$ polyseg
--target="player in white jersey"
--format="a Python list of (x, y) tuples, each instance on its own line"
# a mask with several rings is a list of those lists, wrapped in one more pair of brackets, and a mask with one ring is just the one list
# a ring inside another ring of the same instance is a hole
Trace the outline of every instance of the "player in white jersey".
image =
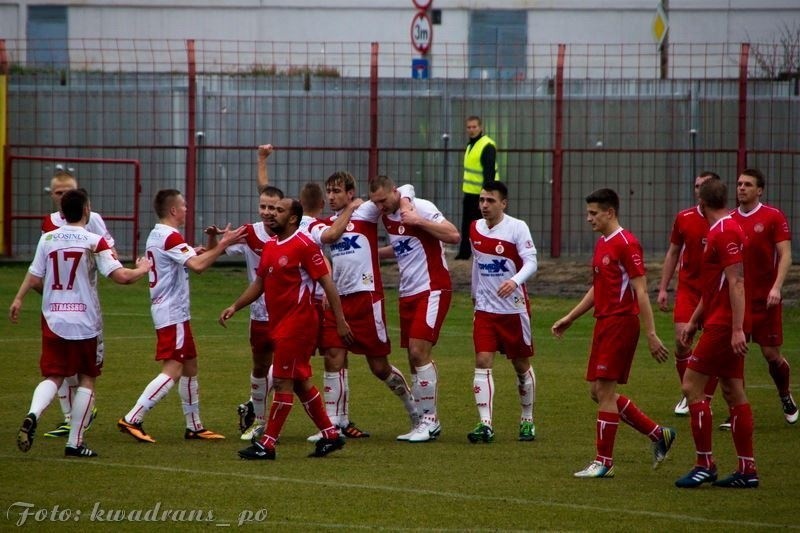
[(525, 283), (537, 270), (537, 251), (526, 223), (505, 213), (508, 203), (508, 192), (505, 183), (494, 181), (485, 183), (478, 198), (482, 218), (471, 223), (469, 236), (473, 259), (472, 270), (472, 298), (474, 303), (473, 340), (475, 351), (475, 368), (473, 391), (480, 420), (476, 427), (466, 436), (471, 443), (494, 441), (494, 430), (492, 420), (495, 389), (492, 370), (495, 355), (498, 351), (506, 355), (515, 369), (521, 410), (519, 430), (519, 441), (532, 441), (536, 438), (533, 411), (535, 400), (535, 375), (529, 359), (533, 356), (533, 341), (531, 332), (529, 302)]
[[(379, 208), (372, 202), (364, 202), (356, 197), (355, 179), (350, 173), (339, 171), (328, 177), (325, 183), (329, 206), (334, 211), (333, 215), (312, 225), (308, 230), (318, 244), (326, 245), (333, 264), (332, 275), (343, 305), (345, 316), (354, 334), (355, 342), (346, 346), (337, 334), (334, 316), (327, 309), (323, 320), (321, 346), (325, 353), (324, 395), (327, 415), (347, 438), (369, 437), (349, 419), (348, 351), (364, 355), (373, 374), (402, 400), (414, 427), (418, 422), (418, 414), (414, 398), (402, 373), (388, 361), (391, 345), (386, 327), (383, 290), (378, 257), (377, 226), (382, 214)], [(410, 201), (414, 196), (414, 188), (408, 184), (399, 189), (404, 203), (410, 207)], [(318, 433), (308, 438), (313, 442), (322, 437)]]
[[(41, 228), (43, 233), (54, 230), (66, 224), (66, 220), (60, 209), (62, 195), (67, 191), (77, 189), (79, 184), (73, 174), (63, 169), (58, 169), (51, 180), (49, 191), (54, 207), (56, 211), (44, 217)], [(59, 401), (65, 420), (56, 428), (44, 434), (45, 437), (65, 437), (69, 435), (70, 429), (70, 415), (72, 407), (72, 400), (74, 393), (78, 386), (78, 375), (73, 375), (64, 379), (58, 393)], [(103, 219), (99, 214), (90, 210), (90, 217), (84, 228), (89, 232), (103, 237), (115, 255), (115, 241), (109, 232)], [(89, 427), (96, 416), (96, 408), (91, 415)]]
[[(274, 345), (264, 298), (259, 298), (250, 305), (250, 319), (249, 336), (252, 358), (252, 368), (250, 376), (249, 399), (237, 407), (241, 440), (251, 440), (254, 436), (259, 439), (265, 425), (265, 415), (269, 394), (272, 388), (272, 380), (271, 369)], [(261, 189), (259, 196), (259, 216), (262, 221), (245, 224), (245, 237), (244, 242), (231, 245), (226, 249), (226, 255), (242, 255), (245, 260), (248, 282), (252, 283), (255, 279), (263, 248), (267, 241), (274, 237), (267, 224), (267, 213), (284, 195), (280, 189), (267, 185)], [(214, 225), (205, 230), (209, 237), (207, 249), (216, 248), (221, 230)]]
[(44, 379), (35, 389), (29, 411), (18, 432), (17, 444), (20, 451), (27, 452), (32, 445), (38, 420), (52, 401), (65, 378), (77, 374), (79, 382), (71, 406), (71, 426), (65, 449), (65, 457), (97, 457), (96, 453), (83, 443), (83, 435), (90, 420), (94, 405), (94, 389), (96, 377), (100, 375), (104, 356), (102, 337), (102, 320), (97, 289), (97, 271), (120, 284), (132, 283), (147, 274), (152, 264), (144, 257), (137, 260), (135, 269), (124, 268), (104, 238), (86, 231), (85, 226), (90, 214), (88, 197), (83, 190), (71, 190), (63, 194), (62, 208), (66, 221), (64, 226), (44, 234), (38, 243), (34, 259), (10, 307), (9, 319), (17, 324), (25, 295), (32, 289), (42, 292), (42, 348), (40, 367)]
[(392, 246), (380, 251), (381, 257), (396, 256), (400, 273), (399, 294), (399, 305), (401, 325), (401, 346), (408, 349), (409, 362), (412, 369), (412, 392), (420, 408), (421, 420), (411, 432), (398, 436), (398, 440), (413, 442), (425, 442), (437, 437), (441, 431), (437, 410), (437, 370), (431, 355), (433, 347), (437, 340), (451, 301), (451, 280), (444, 254), (443, 243), (456, 244), (461, 240), (458, 230), (447, 220), (433, 203), (417, 198), (412, 202), (414, 209), (400, 213), (400, 194), (391, 179), (385, 176), (378, 176), (370, 182), (370, 198), (383, 213), (382, 219)]
[(179, 391), (186, 422), (185, 439), (217, 440), (225, 437), (205, 428), (200, 419), (199, 410), (197, 354), (190, 326), (190, 308), (188, 270), (199, 274), (210, 267), (229, 245), (239, 242), (246, 232), (243, 226), (233, 231), (227, 226), (217, 246), (199, 255), (184, 239), (177, 229), (185, 224), (187, 209), (186, 202), (179, 191), (173, 189), (159, 190), (155, 197), (154, 206), (159, 221), (149, 235), (147, 241), (147, 256), (154, 264), (150, 274), (151, 313), (157, 334), (156, 360), (162, 363), (162, 372), (148, 384), (132, 409), (117, 424), (120, 431), (127, 433), (140, 442), (154, 443), (155, 439), (143, 430), (142, 421), (146, 413), (151, 409), (169, 392), (175, 382), (179, 380)]

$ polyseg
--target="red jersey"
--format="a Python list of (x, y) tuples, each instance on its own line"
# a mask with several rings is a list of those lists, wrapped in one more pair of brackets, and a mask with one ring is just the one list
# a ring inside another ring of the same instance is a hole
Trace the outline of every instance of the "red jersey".
[(305, 231), (298, 230), (290, 237), (282, 241), (275, 239), (267, 241), (264, 245), (257, 273), (264, 281), (264, 289), (267, 309), (274, 338), (283, 338), (295, 336), (316, 335), (319, 322), (318, 312), (314, 305), (313, 298), (315, 281), (329, 272), (320, 248)]
[(784, 214), (779, 209), (759, 203), (754, 209), (747, 213), (738, 208), (731, 213), (731, 217), (740, 225), (747, 239), (747, 252), (745, 256), (745, 280), (748, 299), (757, 302), (765, 302), (777, 276), (778, 257), (776, 245), (780, 242), (790, 240), (791, 238), (788, 222)]
[(689, 289), (698, 295), (701, 291), (701, 268), (704, 248), (708, 231), (708, 222), (700, 211), (699, 206), (695, 206), (679, 212), (676, 216), (669, 242), (680, 248), (678, 283), (677, 289)]
[(703, 257), (702, 288), (703, 311), (704, 315), (702, 321), (705, 326), (712, 325), (731, 327), (732, 323), (732, 310), (730, 300), (729, 286), (724, 271), (727, 266), (744, 262), (744, 250), (745, 236), (740, 226), (729, 215), (719, 220), (710, 228), (707, 238), (707, 243)]
[(618, 315), (638, 315), (639, 307), (637, 299), (630, 280), (645, 275), (645, 268), (642, 248), (636, 237), (624, 228), (620, 228), (610, 235), (601, 237), (596, 244), (593, 260), (594, 317), (604, 317)]

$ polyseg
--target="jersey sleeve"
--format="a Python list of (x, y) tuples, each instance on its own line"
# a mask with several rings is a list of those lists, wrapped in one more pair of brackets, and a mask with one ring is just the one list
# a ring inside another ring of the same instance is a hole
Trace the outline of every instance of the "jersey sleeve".
[(33, 261), (29, 267), (28, 272), (33, 275), (40, 278), (44, 278), (46, 271), (46, 267), (47, 255), (45, 249), (45, 236), (43, 235), (40, 239), (36, 249)]
[(187, 244), (181, 234), (176, 231), (170, 234), (165, 241), (164, 248), (165, 255), (171, 260), (182, 265), (189, 259), (197, 255), (193, 248)]
[(90, 220), (93, 226), (90, 231), (104, 238), (110, 247), (115, 247), (115, 241), (108, 230), (104, 220), (98, 213), (92, 212), (90, 216)]
[(788, 222), (783, 212), (777, 210), (775, 217), (774, 240), (776, 244), (784, 241), (791, 240), (791, 235)]
[(103, 276), (107, 277), (114, 271), (120, 268), (124, 268), (121, 262), (116, 258), (110, 245), (101, 237), (97, 244), (95, 251), (96, 262), (98, 270)]
[(640, 243), (634, 239), (625, 246), (621, 248), (620, 261), (628, 273), (630, 278), (633, 279), (645, 275), (646, 271), (644, 262), (643, 251)]
[(325, 261), (321, 248), (315, 245), (312, 245), (305, 247), (301, 259), (301, 263), (303, 267), (308, 273), (313, 280), (317, 280), (330, 272)]
[(722, 269), (734, 264), (743, 262), (743, 244), (741, 233), (726, 229), (718, 234), (714, 244), (718, 255)]
[(679, 247), (683, 245), (684, 241), (683, 235), (680, 230), (679, 221), (679, 216), (675, 218), (672, 229), (670, 237), (670, 243), (675, 245)]
[(532, 238), (529, 227), (524, 222), (519, 221), (516, 228), (515, 240), (518, 254), (523, 262), (522, 266), (516, 274), (511, 278), (518, 286), (524, 283), (537, 272), (538, 268), (537, 251)]

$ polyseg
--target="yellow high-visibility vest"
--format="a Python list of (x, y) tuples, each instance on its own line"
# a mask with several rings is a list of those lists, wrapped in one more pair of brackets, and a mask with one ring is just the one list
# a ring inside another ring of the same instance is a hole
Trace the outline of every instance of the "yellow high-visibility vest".
[[(464, 159), (464, 169), (462, 189), (464, 193), (479, 195), (482, 189), (484, 180), (483, 175), (483, 168), (481, 162), (481, 156), (484, 148), (490, 144), (496, 148), (496, 143), (489, 137), (484, 135), (471, 146), (467, 146)], [(497, 158), (495, 158), (495, 180), (500, 180), (500, 177), (497, 165)]]

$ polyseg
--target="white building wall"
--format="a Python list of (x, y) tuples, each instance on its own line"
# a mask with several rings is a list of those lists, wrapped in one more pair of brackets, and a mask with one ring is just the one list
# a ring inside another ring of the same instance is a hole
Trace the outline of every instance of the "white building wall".
[[(0, 38), (16, 40), (18, 49), (24, 49), (27, 7), (35, 5), (68, 5), (69, 39), (138, 39), (296, 43), (283, 53), (260, 54), (258, 50), (221, 53), (210, 62), (285, 66), (330, 64), (338, 67), (343, 75), (364, 75), (365, 64), (347, 65), (343, 59), (344, 50), (375, 41), (381, 43), (381, 75), (408, 75), (412, 56), (417, 56), (410, 43), (410, 25), (415, 9), (411, 0), (295, 0), (291, 2), (274, 0), (96, 0), (72, 1), (46, 0), (0, 1)], [(655, 12), (656, 0), (433, 0), (433, 7), (442, 11), (442, 24), (433, 26), (432, 75), (458, 76), (465, 70), (470, 11), (482, 9), (514, 9), (527, 11), (528, 43), (609, 44), (629, 44), (652, 45), (651, 25)], [(670, 42), (675, 43), (714, 43), (773, 42), (782, 25), (800, 26), (800, 0), (670, 0)], [(92, 59), (75, 59), (92, 69)], [(533, 76), (538, 65), (529, 65)]]

